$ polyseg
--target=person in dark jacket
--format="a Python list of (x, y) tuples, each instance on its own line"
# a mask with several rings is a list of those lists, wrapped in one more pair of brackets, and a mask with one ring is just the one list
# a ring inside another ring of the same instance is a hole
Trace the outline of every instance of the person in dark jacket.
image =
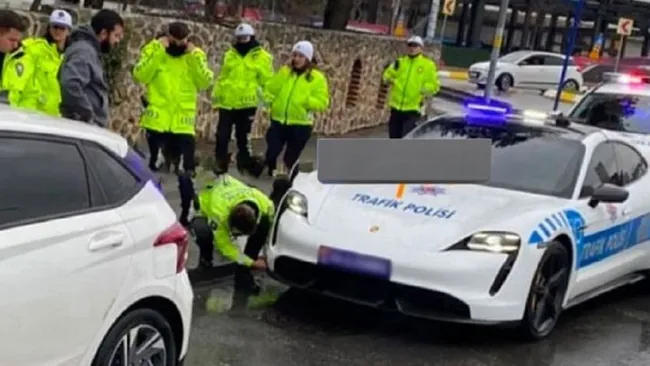
[(109, 90), (102, 63), (102, 55), (109, 52), (122, 38), (124, 33), (124, 22), (118, 13), (107, 9), (102, 9), (91, 18), (90, 24), (78, 27), (70, 35), (69, 44), (66, 48), (62, 65), (59, 74), (62, 101), (60, 107), (62, 116), (68, 118), (108, 128), (109, 123), (108, 100)]

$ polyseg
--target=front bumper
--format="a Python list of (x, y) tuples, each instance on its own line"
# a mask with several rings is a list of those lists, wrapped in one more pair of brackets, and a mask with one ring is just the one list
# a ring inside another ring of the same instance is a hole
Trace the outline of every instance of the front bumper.
[[(508, 259), (508, 255), (460, 250), (438, 252), (367, 244), (367, 237), (362, 240), (334, 232), (315, 229), (302, 217), (286, 211), (279, 219), (272, 242), (265, 248), (270, 274), (278, 280), (291, 286), (314, 291), (353, 302), (382, 309), (397, 311), (407, 315), (454, 322), (488, 324), (494, 324), (522, 320), (530, 283), (519, 272), (522, 266), (514, 266), (496, 294), (490, 295), (491, 288)], [(392, 266), (390, 279), (386, 280), (355, 274), (317, 264), (318, 248), (322, 245), (390, 259)]]
[(471, 83), (477, 84), (481, 84), (482, 85), (487, 83), (487, 75), (488, 75), (487, 71), (479, 70), (469, 70), (468, 73), (468, 81)]

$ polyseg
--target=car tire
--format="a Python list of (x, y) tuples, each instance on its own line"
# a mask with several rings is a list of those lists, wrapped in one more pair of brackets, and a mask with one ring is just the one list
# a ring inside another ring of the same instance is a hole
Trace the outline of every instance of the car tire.
[[(147, 350), (155, 349), (157, 351), (149, 357), (144, 357), (140, 360), (130, 361), (126, 365), (137, 364), (148, 364), (164, 366), (176, 366), (178, 362), (178, 355), (172, 329), (168, 321), (161, 314), (154, 310), (145, 308), (134, 310), (120, 317), (105, 336), (93, 361), (91, 366), (103, 366), (124, 365), (116, 360), (125, 351), (123, 343), (130, 344), (129, 338), (135, 336), (137, 340), (132, 344), (136, 347), (153, 341)], [(144, 362), (151, 359), (151, 363)], [(141, 353), (144, 349), (135, 354)]]
[(504, 73), (499, 76), (496, 81), (496, 85), (500, 91), (505, 92), (507, 92), (513, 87), (514, 83), (514, 79), (512, 75), (508, 73)]
[[(565, 247), (557, 242), (551, 242), (540, 260), (532, 281), (529, 293), (527, 297), (524, 316), (520, 325), (520, 333), (528, 340), (540, 340), (550, 335), (553, 331), (561, 314), (564, 300), (568, 286), (571, 266), (570, 257)], [(539, 306), (543, 306), (540, 310)]]
[(579, 92), (580, 87), (577, 81), (572, 79), (568, 79), (570, 80), (566, 80), (563, 86), (563, 91), (571, 92), (575, 93)]

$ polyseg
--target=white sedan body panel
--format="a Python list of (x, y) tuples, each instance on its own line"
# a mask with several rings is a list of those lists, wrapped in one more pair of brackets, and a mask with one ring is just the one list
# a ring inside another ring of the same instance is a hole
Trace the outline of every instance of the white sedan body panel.
[[(588, 205), (588, 199), (565, 199), (479, 185), (407, 185), (401, 198), (396, 197), (398, 185), (323, 185), (318, 181), (316, 172), (298, 174), (291, 188), (305, 196), (308, 210), (306, 217), (288, 210), (278, 216), (271, 242), (265, 249), (271, 272), (283, 279), (276, 265), (281, 256), (312, 264), (319, 263), (319, 248), (323, 246), (388, 260), (392, 268), (382, 281), (449, 295), (465, 304), (469, 310), (467, 318), (435, 314), (424, 314), (429, 317), (462, 322), (495, 323), (521, 320), (535, 271), (549, 241), (566, 239), (571, 246), (573, 264), (565, 306), (571, 306), (608, 283), (650, 267), (650, 243), (650, 179), (647, 175), (627, 187), (631, 198), (620, 204), (600, 204), (593, 208)], [(473, 250), (447, 250), (477, 232), (512, 232), (520, 237), (521, 245), (513, 266), (499, 290), (492, 294), (490, 289), (508, 258), (508, 254)], [(650, 138), (605, 131), (593, 133), (584, 139), (585, 157), (577, 182), (583, 181), (595, 145), (607, 140), (619, 140), (634, 145), (646, 158), (650, 160)], [(401, 309), (398, 300), (397, 309), (412, 315), (416, 312)]]

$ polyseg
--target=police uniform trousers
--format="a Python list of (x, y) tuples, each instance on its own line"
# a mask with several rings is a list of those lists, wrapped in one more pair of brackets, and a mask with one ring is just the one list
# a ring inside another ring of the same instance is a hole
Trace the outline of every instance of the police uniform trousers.
[[(196, 164), (195, 159), (195, 136), (188, 134), (169, 134), (165, 146), (168, 154), (176, 167), (176, 173), (178, 177), (178, 185), (181, 201), (181, 211), (179, 220), (183, 225), (187, 226), (190, 209), (195, 197), (195, 192), (193, 180), (195, 173)], [(183, 166), (178, 166), (181, 161)]]
[(400, 139), (402, 138), (415, 128), (416, 123), (421, 116), (421, 113), (418, 111), (400, 111), (396, 109), (391, 108), (389, 120), (388, 124), (389, 134), (389, 138), (394, 139)]
[(239, 170), (245, 170), (249, 168), (251, 163), (251, 154), (249, 144), (249, 137), (257, 108), (248, 108), (244, 109), (235, 109), (231, 110), (219, 109), (219, 119), (216, 134), (215, 158), (220, 162), (224, 162), (229, 160), (229, 156), (228, 152), (230, 139), (234, 127), (236, 143), (238, 151), (237, 156), (237, 165)]
[(311, 137), (313, 127), (310, 125), (295, 125), (283, 124), (277, 121), (272, 120), (266, 134), (267, 152), (266, 150), (265, 162), (270, 174), (276, 169), (277, 163), (277, 159), (284, 149), (283, 161), (287, 169), (291, 169), (299, 159), (302, 152)]

